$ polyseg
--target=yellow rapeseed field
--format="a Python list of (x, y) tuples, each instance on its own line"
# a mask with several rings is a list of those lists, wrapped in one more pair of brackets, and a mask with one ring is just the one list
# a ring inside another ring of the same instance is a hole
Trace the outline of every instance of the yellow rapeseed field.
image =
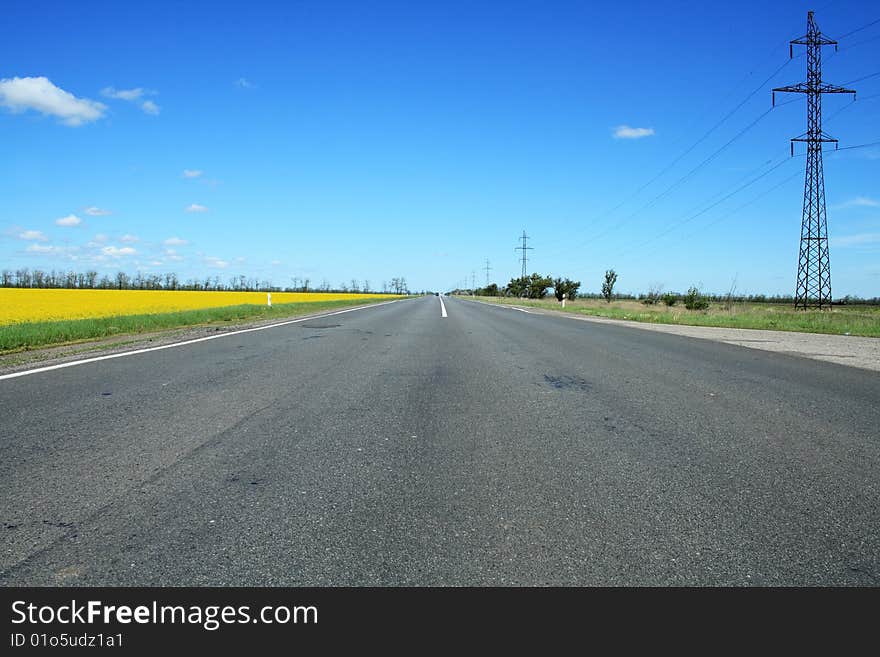
[[(183, 291), (60, 289), (34, 289), (0, 288), (0, 325), (5, 325), (26, 322), (79, 319), (116, 316), (165, 313), (178, 311), (222, 307), (246, 304), (267, 305), (267, 294), (263, 292)], [(272, 292), (272, 304), (343, 300), (392, 298), (396, 295), (313, 293), (292, 293)]]

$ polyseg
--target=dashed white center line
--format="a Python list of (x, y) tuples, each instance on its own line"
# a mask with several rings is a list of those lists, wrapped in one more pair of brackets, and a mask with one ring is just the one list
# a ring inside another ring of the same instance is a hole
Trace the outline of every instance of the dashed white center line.
[(441, 318), (446, 318), (448, 317), (444, 302), (443, 301), (442, 296), (438, 296), (439, 302), (440, 300), (441, 312)]

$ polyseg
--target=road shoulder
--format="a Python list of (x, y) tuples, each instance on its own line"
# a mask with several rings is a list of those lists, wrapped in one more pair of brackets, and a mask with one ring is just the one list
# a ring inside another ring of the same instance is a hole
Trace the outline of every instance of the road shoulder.
[[(186, 342), (202, 338), (290, 322), (292, 320), (301, 321), (333, 314), (340, 310), (324, 310), (317, 312), (265, 319), (225, 322), (221, 324), (202, 325), (174, 328), (146, 333), (116, 335), (111, 337), (0, 354), (0, 376), (33, 369), (52, 366), (96, 357), (135, 351)], [(341, 309), (347, 311), (373, 307), (383, 304), (372, 303)]]
[[(648, 323), (589, 316), (529, 307), (528, 313), (567, 318), (573, 320), (612, 325), (710, 340), (738, 346), (798, 356), (880, 372), (880, 338), (752, 329), (709, 327)], [(501, 307), (515, 308), (496, 304), (486, 304)], [(486, 302), (468, 299), (480, 303)]]

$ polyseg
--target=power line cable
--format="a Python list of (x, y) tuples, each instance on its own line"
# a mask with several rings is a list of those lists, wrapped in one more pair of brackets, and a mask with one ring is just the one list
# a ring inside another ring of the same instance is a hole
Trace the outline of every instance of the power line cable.
[(864, 25), (860, 27), (837, 37), (838, 40), (845, 38), (879, 23), (880, 23), (880, 18), (875, 20)]
[[(604, 237), (620, 228), (630, 220), (645, 210), (655, 205), (660, 200), (689, 180), (699, 171), (710, 163), (742, 136), (750, 130), (774, 110), (776, 108), (772, 107), (766, 110), (724, 144), (687, 173), (641, 207), (613, 226), (592, 237), (591, 242)], [(787, 101), (775, 106), (780, 107), (795, 101)]]
[[(793, 61), (804, 56), (803, 52), (795, 57), (787, 59), (774, 72), (722, 118), (707, 131), (693, 144), (655, 175), (616, 205), (596, 216), (592, 222), (596, 222), (612, 214), (618, 210), (630, 200), (636, 196), (666, 173), (691, 152), (743, 106), (771, 80)], [(762, 66), (765, 62), (774, 57), (780, 45), (788, 45), (788, 40), (774, 47), (770, 56), (763, 60), (758, 66)], [(754, 74), (754, 70), (748, 73), (737, 86), (741, 84)], [(575, 247), (583, 246), (595, 238), (591, 237)], [(554, 251), (549, 255), (556, 255), (562, 251)], [(566, 249), (570, 248), (569, 244)]]
[(707, 131), (693, 144), (650, 180), (641, 187), (638, 191), (642, 190), (667, 172), (682, 159), (691, 152), (743, 106), (759, 91), (765, 88), (765, 85), (783, 70), (792, 60), (785, 61), (781, 66), (745, 98)]
[(851, 49), (880, 39), (880, 34), (874, 36), (852, 44), (846, 45), (845, 47), (839, 48), (838, 52), (847, 51), (851, 50)]
[(880, 145), (880, 139), (872, 142), (863, 144), (845, 147), (840, 148), (831, 150), (833, 149), (822, 150), (823, 153), (832, 153), (840, 151), (849, 150), (859, 149), (874, 146)]
[[(644, 206), (617, 224), (614, 228), (619, 228), (627, 221), (639, 213), (655, 204), (661, 198), (685, 182), (701, 168), (713, 160), (729, 146), (766, 116), (773, 108), (759, 116), (724, 145), (670, 187)], [(676, 228), (700, 216), (709, 210), (758, 181), (783, 164), (789, 158), (785, 158), (772, 168), (745, 185), (740, 187), (717, 202), (711, 204), (711, 198), (709, 206), (684, 220), (677, 222), (649, 240), (636, 246), (637, 247), (649, 243), (664, 236)], [(830, 116), (825, 122), (829, 122), (839, 114), (853, 105), (856, 101), (852, 101)], [(836, 150), (848, 150), (854, 148), (862, 148), (872, 144), (841, 148)], [(606, 231), (597, 235), (592, 239), (598, 239), (606, 235), (611, 231)], [(781, 107), (798, 99), (794, 99), (775, 105)], [(617, 255), (624, 254), (633, 249), (627, 247)], [(875, 94), (864, 99), (880, 97), (880, 94)], [(866, 78), (856, 80), (846, 83), (847, 85)], [(878, 71), (874, 76), (880, 75)]]
[(875, 77), (880, 76), (880, 71), (875, 72), (850, 81), (846, 82), (843, 86), (847, 86), (851, 84)]
[(791, 160), (791, 158), (783, 158), (772, 167), (743, 185), (740, 186), (720, 199), (712, 203), (698, 212), (672, 224), (660, 233), (645, 241), (635, 245), (625, 248), (614, 256), (618, 257), (652, 242), (664, 236), (679, 227), (699, 217), (762, 179)]
[[(791, 175), (744, 203), (732, 210), (714, 219), (707, 224), (685, 235), (681, 236), (682, 241), (687, 240), (695, 236), (699, 233), (705, 231), (724, 220), (750, 206), (786, 184), (802, 176), (802, 172), (798, 170)], [(654, 255), (661, 250), (668, 248), (668, 245), (662, 245), (657, 248), (643, 255), (642, 258), (648, 258)]]
[[(681, 221), (647, 241), (634, 247), (635, 248), (659, 239), (678, 227), (698, 217), (719, 204), (765, 177), (791, 159), (791, 157), (787, 157), (776, 165), (753, 180), (727, 195), (722, 199), (697, 213)], [(706, 230), (732, 215), (751, 205), (775, 190), (794, 179), (803, 175), (803, 171), (799, 170), (794, 173), (749, 201), (733, 210), (719, 217), (697, 230), (682, 237), (683, 240), (692, 237), (702, 230)], [(838, 151), (858, 149), (880, 145), (880, 139), (872, 142), (835, 149), (824, 150), (823, 153), (834, 153)], [(625, 255), (633, 249), (626, 248), (615, 256)], [(659, 249), (647, 253), (642, 257), (648, 257), (656, 253)], [(804, 157), (805, 153), (795, 154), (795, 158)], [(880, 98), (880, 93), (875, 96)]]
[[(705, 133), (698, 140), (639, 188), (630, 196), (593, 220), (597, 221), (620, 209), (631, 198), (637, 195), (667, 172), (691, 152), (762, 89), (791, 62), (806, 55), (802, 53), (788, 59), (781, 65), (765, 80)], [(610, 233), (615, 231), (640, 213), (653, 206), (664, 197), (686, 182), (704, 167), (710, 163), (731, 145), (770, 113), (772, 108), (757, 117), (754, 121), (739, 132), (730, 140), (665, 190), (619, 222), (596, 235), (592, 236), (576, 246), (581, 246), (606, 236)], [(871, 26), (880, 20), (878, 20), (846, 33), (845, 37)], [(860, 81), (880, 74), (879, 72), (856, 80)], [(780, 107), (796, 100), (792, 100), (776, 105)], [(753, 74), (749, 73), (745, 80)]]
[[(763, 118), (768, 113), (764, 113), (726, 144), (719, 149), (690, 172), (659, 196), (654, 199), (657, 200), (670, 191), (687, 180), (700, 168), (712, 160), (737, 139)], [(678, 227), (701, 215), (706, 211), (717, 205), (717, 203), (713, 203), (709, 207), (693, 216), (683, 221), (677, 222), (668, 229), (664, 231), (644, 243), (648, 243), (663, 236)], [(880, 75), (880, 71), (856, 79), (845, 83), (845, 86)], [(825, 122), (827, 123), (856, 102), (854, 100), (831, 115)], [(756, 182), (782, 164), (781, 164), (766, 172), (745, 186), (747, 186)], [(650, 203), (617, 225), (618, 227), (634, 215), (653, 204), (654, 203)], [(842, 149), (834, 149), (837, 150), (849, 150), (853, 148), (862, 148), (867, 145), (859, 145), (861, 146), (846, 147)], [(778, 108), (793, 101), (794, 100), (777, 105)], [(875, 94), (865, 99), (880, 96), (880, 94)], [(626, 248), (621, 253), (625, 253), (631, 249)], [(738, 193), (743, 187), (733, 193)], [(722, 201), (731, 196), (727, 195)], [(603, 236), (601, 233), (597, 238)]]
[[(712, 203), (709, 207), (690, 218), (672, 225), (669, 229), (660, 233), (644, 243), (645, 244), (660, 238), (667, 234), (684, 223), (688, 223), (691, 219), (696, 218), (707, 210), (718, 205), (718, 203)], [(870, 143), (850, 146), (841, 148), (824, 150), (825, 153), (832, 153), (843, 150), (860, 149), (876, 145), (880, 142), (872, 142)], [(839, 114), (855, 104), (855, 101), (852, 101), (843, 107), (823, 121), (827, 124), (832, 121)], [(780, 163), (776, 166), (756, 178), (750, 183), (738, 190), (739, 191), (756, 182), (780, 166)], [(874, 94), (863, 99), (863, 101), (880, 97), (880, 94)], [(632, 249), (626, 248), (617, 255), (625, 254)], [(719, 202), (719, 204), (731, 196), (731, 193)], [(804, 157), (803, 153), (793, 156), (796, 157)], [(792, 178), (802, 173), (797, 172)], [(713, 225), (718, 221), (709, 224), (707, 227)], [(768, 191), (768, 192), (777, 189), (775, 187)], [(707, 202), (711, 202), (710, 198)], [(734, 194), (739, 192), (733, 192)], [(729, 214), (724, 216), (729, 216)]]
[(684, 236), (683, 239), (687, 239), (694, 236), (699, 232), (707, 230), (721, 221), (737, 213), (773, 192), (779, 188), (792, 181), (803, 176), (803, 172), (798, 170), (778, 183), (774, 185), (750, 200), (727, 213), (718, 217), (695, 231)]
[[(646, 204), (608, 230), (591, 237), (591, 241), (600, 238), (617, 229), (638, 214), (651, 206), (696, 174), (700, 169), (708, 164), (735, 141), (753, 127), (769, 113), (769, 111), (760, 115), (751, 123), (720, 148), (664, 191)], [(665, 236), (682, 225), (695, 219), (762, 179), (784, 164), (789, 158), (785, 158), (767, 171), (705, 208), (681, 221), (675, 223), (647, 242), (637, 245), (635, 248)], [(639, 189), (642, 190), (661, 176), (690, 152), (720, 125), (748, 101), (753, 95), (759, 91), (793, 59), (789, 59), (781, 66), (758, 88), (714, 126), (692, 146)], [(847, 33), (840, 38), (849, 36), (880, 22), (879, 19)], [(846, 83), (848, 85), (878, 76), (880, 71)], [(801, 173), (800, 171), (761, 195), (764, 196)], [(836, 150), (847, 150), (875, 145), (870, 143)], [(854, 103), (850, 103), (833, 114), (828, 120), (836, 116)], [(859, 44), (853, 44), (848, 47), (854, 47)], [(614, 208), (619, 208), (623, 203)], [(622, 253), (632, 249), (626, 249)]]
[[(840, 54), (840, 53), (876, 40), (880, 38), (880, 34), (874, 36), (855, 43), (846, 45), (842, 47), (836, 47), (834, 51), (829, 56), (825, 58), (825, 63), (831, 60)], [(847, 33), (837, 39), (842, 39), (847, 37), (880, 22), (880, 18), (871, 22)]]

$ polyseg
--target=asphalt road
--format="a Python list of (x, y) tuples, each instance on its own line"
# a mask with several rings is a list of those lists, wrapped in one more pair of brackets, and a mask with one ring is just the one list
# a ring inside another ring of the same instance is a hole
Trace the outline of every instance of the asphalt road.
[(444, 297), (448, 317), (441, 317), (440, 298), (425, 297), (220, 339), (0, 381), (0, 585), (880, 585), (880, 376), (875, 372), (673, 335), (578, 321)]

